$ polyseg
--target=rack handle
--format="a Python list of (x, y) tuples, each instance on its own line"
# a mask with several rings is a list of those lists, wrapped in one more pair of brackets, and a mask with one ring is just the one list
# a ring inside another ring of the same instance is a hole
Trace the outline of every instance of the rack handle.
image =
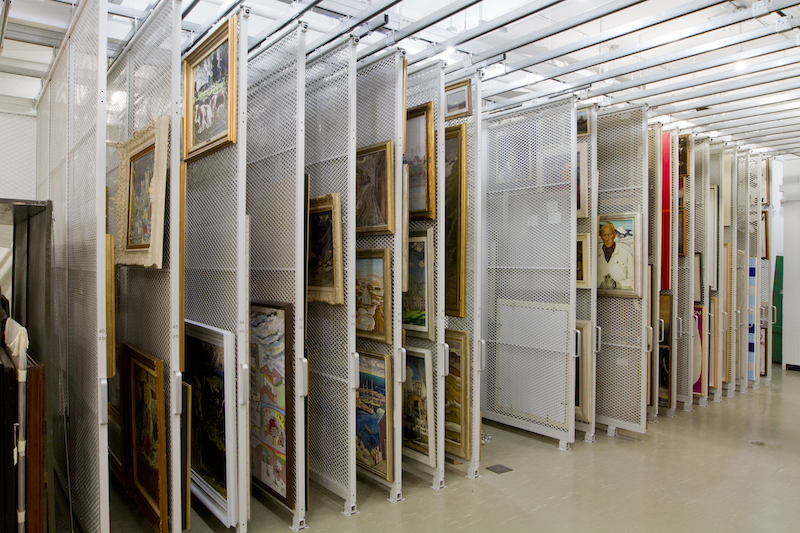
[(407, 352), (405, 348), (401, 347), (398, 350), (399, 357), (398, 358), (398, 363), (400, 367), (396, 373), (398, 377), (396, 381), (399, 383), (404, 383), (406, 380), (406, 362)]
[(99, 381), (100, 404), (98, 409), (99, 413), (99, 424), (102, 426), (108, 424), (108, 383), (107, 378), (103, 377)]
[(708, 312), (709, 326), (707, 333), (708, 336), (711, 337), (714, 330), (714, 314)]
[(245, 387), (244, 384), (246, 379), (249, 379), (249, 364), (245, 362), (239, 365), (238, 390), (238, 404), (242, 406), (246, 405), (249, 387)]
[(596, 334), (597, 341), (595, 353), (600, 353), (602, 348), (602, 329), (600, 326), (596, 326)]
[(659, 319), (659, 337), (658, 342), (662, 344), (665, 340), (665, 323), (664, 319)]
[(729, 327), (729, 316), (727, 312), (723, 311), (724, 318), (723, 319), (723, 328), (722, 332), (724, 333), (728, 331)]
[(771, 320), (770, 321), (772, 325), (775, 325), (777, 320), (777, 307), (773, 305), (771, 306), (772, 312)]
[(450, 354), (450, 348), (448, 343), (442, 343), (443, 353), (443, 359), (440, 365), (440, 373), (441, 377), (445, 377), (449, 376), (450, 370), (449, 362)]
[(651, 353), (653, 352), (654, 330), (652, 326), (647, 326), (647, 353)]
[(577, 334), (575, 338), (576, 346), (575, 344), (575, 349), (573, 357), (578, 359), (581, 355), (582, 341), (582, 333), (580, 329), (576, 329), (573, 331)]
[(300, 357), (299, 361), (298, 397), (307, 397), (309, 390), (309, 373), (308, 375), (309, 368), (308, 359), (305, 357)]
[(486, 366), (486, 342), (483, 338), (479, 340), (480, 352), (480, 363), (479, 370), (481, 371), (485, 370)]
[(349, 379), (350, 383), (349, 384), (351, 390), (357, 390), (359, 386), (360, 355), (356, 352), (353, 352), (351, 356), (351, 369)]
[(182, 394), (182, 373), (179, 371), (173, 371), (173, 385), (172, 392), (174, 400), (174, 405), (173, 416), (179, 416), (183, 413)]

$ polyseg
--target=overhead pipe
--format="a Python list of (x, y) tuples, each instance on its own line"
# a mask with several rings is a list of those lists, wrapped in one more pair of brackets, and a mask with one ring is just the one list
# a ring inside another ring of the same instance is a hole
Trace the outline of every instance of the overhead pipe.
[(211, 28), (218, 22), (225, 18), (240, 5), (245, 1), (243, 0), (228, 0), (220, 6), (205, 24), (201, 26), (195, 34), (193, 38), (188, 41), (182, 48), (183, 59), (185, 59), (186, 52), (204, 38)]
[[(715, 116), (721, 113), (716, 113), (710, 117), (704, 116), (699, 118), (691, 117), (690, 120), (693, 124), (689, 129), (693, 131), (698, 127), (718, 124), (739, 119), (755, 117), (779, 113), (783, 114), (778, 117), (770, 117), (762, 118), (762, 120), (774, 120), (778, 118), (786, 118), (790, 116), (799, 116), (794, 114), (795, 111), (800, 111), (800, 105), (796, 100), (800, 99), (800, 95), (790, 102), (771, 103), (760, 105), (743, 105), (736, 108), (731, 108), (721, 112), (725, 115), (723, 117)], [(718, 129), (715, 125), (711, 130)]]
[(726, 133), (739, 129), (748, 128), (752, 128), (763, 124), (765, 128), (769, 128), (771, 124), (783, 121), (790, 121), (793, 119), (800, 119), (800, 107), (793, 109), (780, 111), (782, 116), (770, 117), (766, 118), (767, 122), (764, 122), (765, 119), (759, 114), (743, 118), (733, 119), (728, 118), (723, 122), (712, 123), (691, 128), (691, 132), (700, 134), (708, 132), (718, 131)]
[[(348, 35), (358, 39), (380, 28), (387, 26), (389, 22), (389, 17), (387, 13), (382, 13), (372, 19), (365, 22), (352, 30)], [(327, 53), (334, 48), (341, 44), (340, 39), (336, 39), (328, 44), (313, 51), (307, 51), (307, 63)]]
[[(491, 80), (581, 50), (666, 22), (673, 20), (709, 7), (727, 2), (729, 0), (703, 0), (705, 1), (688, 2), (682, 5), (586, 38), (508, 65), (505, 72), (496, 76), (488, 76), (485, 81)], [(668, 34), (649, 41), (610, 52), (604, 58), (604, 62), (635, 54), (723, 27), (741, 22), (745, 17), (735, 15)], [(532, 82), (522, 79), (482, 93), (483, 98), (487, 98), (530, 85)], [(594, 63), (600, 56), (584, 60), (588, 64)], [(585, 67), (577, 65), (581, 61), (571, 64), (578, 70)], [(537, 83), (543, 80), (537, 78)]]
[(8, 19), (10, 9), (12, 0), (4, 0), (2, 6), (2, 13), (0, 16), (0, 53), (2, 52), (4, 40)]
[(728, 137), (732, 140), (746, 140), (753, 137), (775, 135), (800, 130), (800, 120), (780, 120), (767, 123), (761, 123), (736, 129), (735, 131), (725, 130), (724, 135)]
[(800, 126), (796, 126), (788, 128), (790, 131), (785, 133), (777, 134), (763, 135), (759, 137), (741, 138), (733, 138), (728, 142), (743, 142), (746, 144), (758, 144), (764, 146), (768, 146), (764, 143), (779, 141), (791, 140), (800, 142)]
[[(775, 94), (774, 98), (764, 99), (761, 101), (751, 102), (746, 99), (738, 100), (731, 102), (727, 105), (699, 110), (695, 109), (669, 115), (664, 115), (670, 118), (665, 122), (673, 122), (685, 120), (696, 121), (711, 116), (726, 114), (754, 107), (777, 104), (783, 102), (790, 102), (800, 100), (800, 93), (795, 92), (787, 94), (781, 94), (781, 90), (774, 93), (768, 93), (769, 96)], [(761, 95), (762, 97), (768, 95)]]
[(403, 0), (383, 0), (370, 6), (354, 17), (349, 17), (334, 28), (307, 46), (307, 54), (331, 42), (341, 36), (349, 32), (354, 28), (364, 22), (371, 19), (392, 7)]
[(294, 5), (296, 7), (277, 19), (270, 25), (257, 35), (255, 38), (248, 42), (248, 52), (252, 52), (255, 49), (270, 36), (280, 31), (294, 21), (300, 18), (308, 11), (320, 3), (323, 0), (305, 0)]

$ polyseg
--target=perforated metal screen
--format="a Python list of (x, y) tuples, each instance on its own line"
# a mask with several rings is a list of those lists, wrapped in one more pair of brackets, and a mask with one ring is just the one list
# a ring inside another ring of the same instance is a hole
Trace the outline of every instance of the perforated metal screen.
[[(679, 172), (678, 179), (673, 188), (674, 196), (678, 201), (683, 196), (685, 208), (678, 207), (675, 212), (679, 214), (677, 231), (679, 242), (683, 241), (683, 254), (678, 253), (676, 295), (675, 302), (679, 328), (675, 354), (677, 365), (677, 401), (684, 403), (684, 410), (691, 410), (693, 400), (692, 387), (694, 325), (693, 310), (693, 287), (694, 275), (693, 266), (695, 247), (695, 213), (694, 209), (695, 193), (695, 155), (693, 138), (689, 135), (686, 146), (688, 163), (688, 174), (681, 176)], [(683, 136), (679, 134), (679, 148)], [(679, 154), (675, 154), (677, 164), (679, 161)]]
[(348, 315), (354, 312), (354, 280), (349, 277), (354, 269), (354, 253), (355, 225), (353, 219), (355, 199), (351, 195), (350, 180), (354, 180), (355, 158), (354, 118), (355, 106), (355, 42), (348, 40), (307, 64), (306, 73), (306, 110), (305, 165), (310, 178), (310, 197), (340, 192), (341, 198), (343, 267), (347, 277), (344, 284), (344, 304), (308, 303), (308, 345), (310, 368), (309, 412), (309, 469), (313, 476), (325, 486), (346, 500), (345, 509), (348, 513), (355, 504), (355, 391), (349, 387), (351, 354), (355, 351), (355, 339), (350, 330)]
[[(728, 396), (732, 397), (735, 393), (737, 375), (738, 327), (738, 319), (736, 311), (738, 307), (737, 286), (737, 218), (738, 214), (737, 203), (738, 192), (737, 181), (738, 170), (737, 157), (734, 150), (730, 149), (723, 152), (723, 169), (724, 189), (722, 205), (723, 217), (723, 233), (724, 243), (728, 245), (727, 253), (723, 254), (722, 264), (728, 261), (724, 283), (727, 298), (725, 308), (728, 314), (727, 321), (727, 361), (728, 367), (725, 386), (728, 392)], [(730, 213), (729, 224), (725, 224), (726, 219), (725, 210)]]
[[(627, 298), (598, 295), (597, 322), (602, 331), (601, 347), (597, 355), (597, 386), (597, 423), (643, 433), (646, 428), (646, 365), (647, 335), (646, 331), (649, 296), (644, 279), (640, 279), (633, 284), (641, 283), (641, 298)], [(641, 220), (641, 238), (640, 261), (645, 265), (644, 255), (648, 247), (648, 177), (647, 110), (643, 105), (628, 110), (602, 113), (598, 114), (598, 214), (627, 213), (638, 213)], [(601, 251), (592, 259), (600, 261)], [(643, 266), (641, 277), (645, 275), (647, 266)]]
[[(698, 284), (700, 288), (699, 294), (692, 294), (693, 307), (698, 304), (704, 306), (706, 313), (709, 313), (708, 284), (708, 276), (706, 270), (708, 262), (707, 245), (709, 238), (707, 234), (707, 202), (709, 178), (709, 139), (695, 139), (694, 146), (694, 222), (694, 248), (695, 256), (692, 260), (696, 262), (698, 258), (700, 263), (699, 280), (693, 278), (693, 287)], [(708, 394), (707, 384), (708, 380), (709, 359), (708, 348), (708, 322), (703, 327), (703, 336), (700, 340), (701, 354), (693, 353), (693, 358), (701, 358), (701, 368), (706, 369), (702, 372), (701, 379), (705, 380), (698, 389), (700, 392), (695, 394), (704, 404)], [(691, 325), (693, 337), (699, 336), (698, 325), (693, 321)], [(694, 391), (694, 374), (690, 380)], [(698, 274), (693, 267), (693, 277)], [(696, 342), (693, 349), (697, 349)]]
[(486, 120), (486, 221), (488, 250), (486, 320), (487, 359), (484, 380), (484, 417), (569, 442), (574, 441), (574, 359), (576, 290), (575, 286), (576, 230), (576, 117), (574, 100), (565, 99)]
[[(714, 255), (709, 261), (708, 273), (709, 299), (717, 297), (717, 309), (712, 324), (714, 337), (719, 341), (710, 345), (709, 358), (714, 364), (709, 366), (711, 382), (717, 386), (709, 390), (715, 392), (715, 401), (719, 401), (719, 396), (722, 390), (722, 381), (724, 370), (724, 332), (726, 295), (724, 291), (725, 277), (725, 260), (723, 256), (722, 192), (723, 160), (723, 143), (710, 143), (709, 148), (709, 196), (707, 200), (709, 208), (709, 237), (708, 253)], [(715, 259), (716, 271), (713, 270), (711, 259)], [(716, 197), (713, 196), (713, 190), (716, 190)], [(711, 290), (715, 281), (717, 286)], [(711, 221), (715, 215), (717, 220)]]
[(659, 359), (659, 335), (661, 334), (660, 319), (661, 254), (662, 182), (662, 130), (660, 122), (648, 127), (648, 185), (649, 241), (648, 262), (652, 270), (650, 293), (651, 298), (650, 309), (651, 315), (650, 322), (654, 330), (651, 344), (649, 376), (650, 382), (650, 394), (648, 410), (651, 421), (656, 420), (659, 404), (659, 378), (660, 374)]
[[(304, 213), (297, 211), (303, 200), (298, 201), (298, 184), (302, 185), (304, 160), (305, 132), (302, 127), (305, 111), (302, 93), (305, 89), (305, 28), (301, 26), (290, 32), (248, 61), (247, 124), (247, 212), (250, 217), (250, 298), (291, 303), (294, 317), (294, 338), (295, 370), (293, 385), (296, 394), (298, 383), (298, 362), (304, 355), (304, 327), (305, 297), (298, 297), (297, 284), (304, 285), (303, 264), (297, 264), (297, 246), (303, 246)], [(306, 417), (302, 401), (295, 401), (294, 423), (295, 427), (295, 467), (286, 474), (295, 480), (295, 502), (289, 502), (295, 510), (295, 522), (305, 520), (305, 495), (302, 489), (305, 478), (305, 439), (298, 437), (299, 429), (305, 429)], [(225, 278), (226, 287), (236, 282)], [(229, 165), (235, 167), (235, 162), (219, 161)], [(187, 219), (187, 251), (189, 246)], [(229, 316), (235, 317), (235, 307)], [(189, 282), (187, 271), (187, 295)]]
[(749, 237), (748, 233), (749, 219), (749, 160), (750, 156), (748, 152), (738, 152), (736, 156), (736, 163), (737, 169), (736, 178), (737, 200), (735, 205), (736, 211), (736, 296), (737, 300), (736, 311), (736, 319), (738, 323), (737, 336), (736, 371), (737, 383), (743, 391), (747, 388), (747, 357), (749, 341), (748, 336), (748, 298), (749, 252)]
[(35, 198), (38, 200), (45, 200), (50, 199), (50, 192), (49, 188), (50, 176), (50, 148), (49, 144), (50, 138), (50, 97), (51, 84), (48, 84), (44, 89), (40, 103), (37, 109), (36, 124), (36, 154), (35, 158), (36, 170), (36, 194)]
[(760, 382), (760, 375), (759, 366), (756, 360), (759, 344), (759, 319), (761, 271), (760, 264), (760, 227), (761, 205), (760, 197), (761, 159), (760, 155), (751, 155), (748, 166), (748, 211), (749, 215), (748, 224), (748, 254), (749, 258), (748, 287), (748, 380), (752, 382), (754, 388), (759, 388)]

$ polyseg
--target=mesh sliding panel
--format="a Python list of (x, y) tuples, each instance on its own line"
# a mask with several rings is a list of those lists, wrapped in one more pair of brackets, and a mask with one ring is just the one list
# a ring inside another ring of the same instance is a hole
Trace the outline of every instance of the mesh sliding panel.
[(648, 263), (652, 269), (650, 293), (652, 300), (650, 306), (651, 317), (650, 322), (654, 329), (652, 342), (651, 361), (649, 371), (650, 388), (651, 392), (648, 411), (654, 415), (658, 413), (658, 389), (659, 379), (658, 344), (660, 309), (660, 252), (661, 240), (659, 234), (662, 213), (661, 206), (661, 141), (662, 135), (661, 124), (653, 124), (648, 127), (648, 170), (649, 184), (648, 188), (649, 238)]
[[(352, 504), (355, 487), (351, 487), (351, 470), (355, 468), (350, 459), (350, 450), (354, 448), (354, 421), (349, 418), (355, 411), (355, 393), (348, 387), (350, 354), (356, 347), (349, 345), (348, 333), (349, 323), (347, 313), (353, 297), (353, 286), (345, 281), (344, 304), (308, 303), (308, 341), (310, 381), (308, 422), (309, 434), (309, 470), (325, 481), (325, 485)], [(351, 108), (354, 68), (353, 43), (349, 40), (306, 65), (306, 114), (305, 163), (310, 179), (310, 196), (314, 197), (337, 192), (341, 194), (343, 268), (346, 273), (354, 266), (348, 253), (348, 245), (353, 236), (348, 231), (350, 199), (348, 192), (348, 181), (355, 163), (350, 154)]]
[[(709, 290), (709, 298), (717, 298), (717, 307), (713, 322), (714, 330), (711, 335), (718, 339), (716, 343), (708, 346), (715, 346), (716, 351), (710, 353), (708, 357), (713, 358), (714, 364), (709, 367), (716, 371), (712, 381), (718, 385), (715, 389), (718, 395), (722, 388), (721, 382), (724, 371), (723, 350), (725, 309), (724, 288), (724, 262), (721, 233), (721, 189), (723, 169), (723, 145), (719, 143), (711, 143), (709, 147), (709, 187), (716, 187), (717, 194), (715, 198), (709, 188), (708, 204), (710, 228), (717, 228), (716, 234), (708, 233), (709, 242), (708, 252), (713, 255), (711, 259), (716, 258), (716, 271), (709, 260), (707, 271)], [(716, 212), (717, 221), (711, 220)], [(712, 205), (716, 203), (716, 211)], [(714, 291), (711, 286), (715, 285)]]
[[(679, 179), (678, 186), (683, 183), (683, 194), (685, 205), (682, 216), (685, 221), (684, 255), (679, 255), (678, 260), (676, 296), (677, 316), (682, 324), (681, 337), (677, 339), (675, 355), (677, 362), (677, 401), (684, 402), (684, 409), (690, 409), (693, 401), (692, 386), (693, 356), (693, 326), (694, 322), (693, 313), (693, 276), (695, 216), (694, 205), (694, 181), (695, 171), (694, 162), (695, 158), (693, 138), (689, 136), (687, 147), (688, 168), (689, 174)], [(674, 188), (676, 198), (680, 196), (679, 190)], [(682, 229), (679, 221), (678, 230)]]
[(50, 94), (51, 86), (49, 83), (43, 92), (40, 104), (37, 109), (36, 124), (36, 200), (45, 200), (50, 199), (49, 183), (50, 181), (49, 147), (50, 123), (51, 118), (50, 113)]
[(747, 387), (747, 372), (748, 332), (747, 324), (748, 320), (748, 298), (749, 246), (748, 225), (749, 215), (748, 211), (749, 197), (748, 185), (749, 157), (748, 152), (739, 152), (736, 157), (737, 173), (736, 186), (737, 192), (736, 213), (736, 230), (737, 234), (736, 243), (736, 282), (738, 334), (737, 343), (736, 377), (743, 389)]
[(576, 120), (573, 100), (569, 99), (507, 114), (486, 120), (486, 182), (487, 188), (486, 211), (488, 255), (486, 291), (488, 296), (486, 304), (487, 344), (483, 416), (568, 442), (574, 441), (574, 338), (576, 294), (575, 283), (575, 262)]
[[(298, 172), (304, 139), (298, 137), (298, 123), (302, 105), (298, 94), (306, 65), (298, 63), (298, 48), (304, 45), (303, 27), (287, 34), (264, 51), (248, 61), (248, 80), (247, 111), (248, 115), (247, 176), (247, 212), (250, 218), (250, 298), (271, 300), (291, 303), (293, 307), (295, 362), (303, 356), (304, 341), (298, 318), (305, 306), (305, 301), (296, 300), (296, 283), (303, 283), (302, 266), (295, 263), (298, 219), (303, 219), (296, 209)], [(293, 468), (286, 476), (296, 480), (306, 473), (298, 471), (296, 459)], [(305, 444), (297, 439), (295, 430), (295, 456), (304, 453)], [(298, 414), (300, 407), (295, 401), (294, 424), (305, 424)], [(288, 504), (296, 511), (300, 506), (295, 492), (295, 501)], [(292, 384), (297, 392), (298, 379), (295, 373)], [(230, 317), (235, 317), (235, 308), (231, 307)], [(235, 289), (235, 280), (232, 275), (230, 279)]]
[(760, 195), (760, 183), (761, 159), (759, 155), (750, 156), (748, 168), (748, 183), (749, 187), (748, 202), (748, 231), (749, 249), (748, 295), (748, 380), (753, 381), (757, 389), (760, 381), (760, 374), (756, 360), (758, 341), (758, 319), (760, 303), (759, 299), (760, 271), (760, 233), (759, 229), (761, 208)]
[(97, 255), (96, 206), (97, 130), (98, 103), (97, 98), (98, 76), (105, 74), (98, 72), (99, 8), (98, 1), (88, 1), (76, 25), (70, 41), (69, 57), (70, 71), (68, 154), (67, 205), (67, 260), (68, 278), (66, 295), (69, 366), (68, 371), (70, 407), (68, 438), (68, 449), (73, 508), (76, 516), (86, 531), (98, 531), (101, 525), (101, 506), (99, 490), (100, 479), (98, 409), (96, 385), (98, 381), (97, 310)]
[[(708, 262), (707, 251), (707, 199), (709, 164), (708, 158), (709, 154), (709, 141), (705, 139), (696, 139), (694, 145), (694, 195), (694, 254), (700, 254), (700, 279), (692, 282), (700, 285), (700, 299), (696, 301), (696, 295), (693, 294), (692, 300), (694, 304), (704, 305), (707, 314), (709, 311), (708, 288), (708, 278), (706, 270)], [(701, 357), (706, 359), (703, 365), (706, 369), (701, 378), (708, 384), (708, 344), (709, 338), (707, 334), (709, 325), (707, 322), (703, 327), (704, 336), (701, 340), (701, 354), (693, 354), (694, 358)], [(697, 335), (695, 323), (691, 322), (693, 336)], [(707, 397), (707, 386), (705, 386), (706, 394), (700, 394), (701, 397)], [(692, 376), (692, 387), (695, 381)], [(698, 273), (693, 272), (693, 276)]]
[[(645, 374), (646, 350), (645, 315), (648, 311), (649, 294), (643, 290), (641, 299), (598, 296), (597, 321), (602, 330), (602, 345), (597, 357), (597, 422), (644, 433), (646, 425), (646, 383)], [(647, 195), (647, 111), (645, 107), (637, 107), (629, 110), (599, 114), (598, 119), (598, 215), (627, 212), (642, 213), (642, 239), (643, 251), (648, 249), (646, 193)], [(639, 280), (644, 288), (646, 284)], [(646, 274), (646, 267), (641, 271)]]
[[(721, 261), (722, 266), (727, 261), (729, 262), (723, 283), (726, 293), (726, 301), (725, 308), (728, 314), (727, 331), (727, 361), (728, 371), (725, 377), (726, 387), (729, 391), (729, 396), (734, 395), (737, 375), (737, 355), (738, 347), (737, 330), (738, 326), (736, 310), (738, 305), (737, 290), (737, 173), (737, 160), (736, 153), (732, 150), (724, 150), (723, 155), (723, 178), (726, 191), (722, 203), (723, 217), (723, 238), (728, 247)], [(729, 224), (725, 225), (725, 196), (728, 196), (727, 207), (730, 214), (729, 219)]]

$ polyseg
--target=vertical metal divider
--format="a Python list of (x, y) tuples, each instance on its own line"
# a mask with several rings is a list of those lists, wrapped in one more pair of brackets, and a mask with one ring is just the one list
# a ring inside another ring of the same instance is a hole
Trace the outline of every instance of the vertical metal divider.
[(654, 330), (650, 348), (651, 352), (650, 383), (650, 405), (648, 409), (648, 423), (657, 423), (659, 410), (659, 392), (660, 376), (659, 353), (659, 341), (661, 337), (660, 312), (661, 277), (662, 223), (662, 203), (663, 199), (662, 174), (662, 134), (661, 123), (650, 124), (648, 137), (649, 141), (648, 153), (650, 186), (650, 199), (652, 211), (650, 215), (651, 226), (650, 231), (651, 238), (649, 244), (652, 269), (651, 303), (650, 308), (652, 326)]
[(236, 324), (236, 381), (237, 385), (236, 430), (237, 470), (235, 494), (238, 507), (235, 517), (236, 533), (246, 533), (248, 527), (250, 491), (249, 401), (250, 384), (249, 357), (249, 303), (250, 253), (249, 228), (246, 210), (247, 190), (247, 141), (248, 37), (249, 8), (241, 7), (237, 14), (239, 29), (238, 33), (237, 60), (237, 113), (236, 117), (238, 138), (236, 146), (237, 168), (237, 213), (236, 304), (237, 313)]
[(760, 207), (761, 155), (752, 153), (748, 163), (748, 237), (749, 243), (748, 266), (748, 308), (747, 379), (750, 386), (754, 389), (760, 389), (760, 374), (757, 353), (758, 340), (760, 326), (759, 321), (761, 270), (760, 265)]
[[(169, 144), (169, 204), (171, 208), (169, 222), (169, 231), (170, 239), (169, 250), (170, 336), (170, 368), (173, 374), (167, 377), (169, 383), (177, 382), (180, 387), (183, 368), (181, 368), (182, 326), (182, 303), (183, 288), (181, 284), (183, 267), (183, 226), (181, 218), (183, 201), (181, 194), (183, 176), (181, 170), (181, 122), (182, 110), (181, 87), (181, 0), (171, 0), (172, 5), (171, 20), (170, 84), (171, 98)], [(187, 407), (181, 404), (179, 409), (176, 404), (182, 401), (182, 390), (176, 386), (170, 395), (169, 419), (171, 470), (170, 476), (173, 481), (170, 494), (171, 506), (171, 523), (173, 531), (181, 531), (183, 504), (182, 483), (178, 482), (181, 478), (181, 413)]]
[(355, 40), (350, 49), (348, 68), (348, 132), (347, 153), (348, 163), (347, 186), (348, 201), (347, 210), (347, 252), (351, 266), (345, 272), (345, 289), (349, 295), (347, 310), (348, 321), (347, 336), (348, 352), (350, 359), (348, 375), (350, 382), (348, 404), (348, 427), (349, 443), (347, 460), (349, 496), (346, 502), (346, 515), (357, 513), (356, 418), (356, 390), (359, 384), (359, 359), (356, 342), (356, 305), (355, 301), (356, 271), (355, 264), (356, 254), (356, 183), (357, 117), (356, 113), (357, 99), (357, 49)]
[(96, 155), (95, 162), (95, 219), (96, 241), (95, 246), (96, 306), (95, 310), (97, 325), (96, 345), (98, 386), (97, 407), (99, 417), (98, 448), (99, 529), (104, 532), (110, 530), (110, 486), (108, 462), (108, 396), (106, 342), (106, 297), (105, 293), (106, 281), (105, 263), (106, 257), (106, 189), (105, 185), (106, 165), (106, 156), (107, 48), (108, 0), (97, 0), (97, 15), (96, 100), (97, 98), (95, 144)]
[(670, 144), (668, 148), (670, 155), (669, 170), (671, 175), (670, 184), (670, 194), (671, 214), (670, 221), (671, 227), (670, 238), (671, 242), (670, 247), (671, 258), (670, 263), (670, 289), (672, 296), (671, 321), (671, 334), (669, 385), (670, 391), (668, 408), (666, 413), (666, 417), (675, 417), (677, 408), (678, 350), (679, 329), (678, 316), (678, 257), (678, 244), (679, 240), (678, 233), (679, 226), (678, 197), (678, 140), (677, 129), (670, 132)]
[[(723, 213), (724, 239), (729, 246), (726, 257), (729, 261), (725, 283), (731, 287), (725, 287), (726, 295), (726, 300), (728, 339), (727, 346), (728, 354), (728, 368), (727, 383), (723, 384), (729, 398), (735, 398), (737, 379), (737, 369), (738, 331), (739, 326), (736, 312), (738, 304), (737, 291), (737, 200), (737, 166), (736, 150), (732, 148), (723, 150), (723, 181), (726, 189), (723, 198)], [(725, 198), (729, 199), (726, 206), (729, 213), (729, 225), (724, 225)]]
[[(686, 143), (688, 172), (683, 178), (684, 214), (684, 255), (678, 257), (677, 296), (677, 307), (681, 333), (678, 345), (677, 356), (677, 401), (683, 403), (683, 411), (688, 412), (693, 410), (692, 373), (694, 352), (693, 339), (696, 331), (693, 315), (693, 271), (695, 215), (694, 210), (695, 201), (694, 186), (695, 164), (694, 135), (689, 135)], [(676, 198), (680, 196), (680, 172), (678, 175)], [(683, 135), (678, 135), (678, 150), (680, 153), (680, 140)], [(679, 217), (679, 233), (680, 231), (680, 215)], [(680, 161), (676, 158), (676, 165)]]
[[(590, 203), (592, 211), (592, 227), (589, 244), (589, 253), (593, 255), (598, 246), (599, 234), (598, 200), (599, 190), (599, 173), (598, 156), (597, 121), (598, 108), (594, 106), (590, 110), (591, 140), (590, 175), (591, 193)], [(596, 351), (599, 346), (597, 305), (598, 301), (597, 278), (597, 261), (591, 261), (590, 279), (591, 289), (591, 330), (592, 336), (591, 395), (592, 399), (591, 414), (592, 418), (591, 429), (591, 434), (586, 434), (584, 439), (588, 442), (594, 442), (596, 433), (597, 359)]]
[(768, 178), (767, 185), (769, 203), (761, 205), (762, 216), (766, 216), (766, 224), (763, 230), (767, 232), (763, 238), (766, 244), (767, 259), (761, 258), (762, 269), (761, 267), (762, 276), (766, 275), (766, 288), (763, 287), (764, 279), (762, 279), (762, 286), (761, 293), (767, 292), (767, 301), (762, 300), (762, 304), (766, 303), (766, 311), (765, 315), (767, 348), (764, 386), (771, 386), (772, 380), (773, 325), (776, 318), (773, 306), (774, 268), (772, 258), (772, 244), (771, 240), (772, 230), (772, 195), (771, 190), (774, 173), (773, 168), (774, 158), (770, 157), (765, 160)]
[[(483, 141), (481, 83), (483, 72), (479, 71), (471, 79), (474, 87), (473, 98), (474, 107), (473, 114), (468, 123), (468, 131), (472, 130), (474, 141), (468, 151), (473, 160), (472, 167), (474, 171), (472, 190), (473, 190), (474, 206), (469, 211), (473, 221), (474, 261), (472, 265), (473, 271), (473, 345), (471, 366), (472, 372), (471, 419), (472, 450), (467, 477), (474, 479), (480, 477), (480, 462), (482, 437), (481, 433), (482, 423), (481, 408), (482, 396), (481, 392), (482, 376), (485, 365), (485, 345), (482, 313), (485, 305), (485, 296), (482, 273), (485, 269), (486, 257), (485, 240), (484, 151)], [(446, 105), (445, 95), (442, 95), (442, 102)], [(440, 235), (440, 243), (445, 238)], [(444, 295), (439, 299), (444, 302)]]
[[(708, 235), (710, 240), (708, 244), (708, 250), (710, 254), (716, 255), (716, 271), (710, 270), (709, 274), (716, 279), (716, 289), (712, 290), (709, 282), (709, 303), (712, 298), (717, 298), (716, 314), (713, 318), (713, 328), (708, 328), (713, 336), (714, 342), (709, 343), (709, 347), (714, 346), (713, 352), (709, 348), (709, 358), (714, 358), (715, 375), (714, 380), (716, 387), (709, 387), (709, 393), (713, 392), (713, 402), (720, 402), (722, 398), (724, 366), (724, 351), (723, 347), (726, 320), (724, 287), (724, 270), (723, 241), (722, 190), (723, 162), (724, 150), (721, 142), (710, 142), (709, 147), (708, 163), (709, 167), (709, 175), (708, 194), (711, 190), (710, 187), (717, 187), (717, 198), (708, 197), (708, 205), (716, 203), (716, 233), (712, 232), (710, 224)], [(709, 224), (712, 222), (711, 211), (707, 211)]]
[(737, 385), (741, 394), (746, 394), (748, 386), (747, 371), (748, 371), (749, 317), (749, 292), (748, 288), (749, 280), (749, 167), (750, 152), (745, 150), (736, 152), (737, 174), (736, 186), (737, 190), (737, 247), (736, 251), (737, 287), (737, 304), (736, 311), (738, 327), (737, 336), (737, 363), (736, 367)]
[[(709, 341), (710, 309), (708, 274), (707, 272), (710, 237), (708, 230), (708, 197), (709, 175), (709, 138), (694, 138), (694, 169), (693, 192), (695, 201), (693, 206), (694, 222), (694, 235), (693, 244), (695, 248), (695, 254), (700, 253), (700, 285), (701, 293), (699, 302), (692, 297), (694, 305), (698, 304), (702, 305), (705, 311), (705, 322), (702, 326), (704, 333), (700, 338), (701, 354), (701, 377), (704, 381), (701, 385), (701, 393), (693, 395), (699, 406), (707, 407), (708, 397), (708, 375), (710, 367), (710, 345)], [(698, 324), (693, 322), (692, 328), (693, 337), (699, 335)], [(702, 392), (702, 385), (705, 385), (705, 393)], [(692, 388), (695, 380), (692, 376)], [(692, 276), (696, 274), (693, 267)], [(703, 364), (706, 370), (702, 372)], [(699, 357), (694, 353), (695, 358)]]

